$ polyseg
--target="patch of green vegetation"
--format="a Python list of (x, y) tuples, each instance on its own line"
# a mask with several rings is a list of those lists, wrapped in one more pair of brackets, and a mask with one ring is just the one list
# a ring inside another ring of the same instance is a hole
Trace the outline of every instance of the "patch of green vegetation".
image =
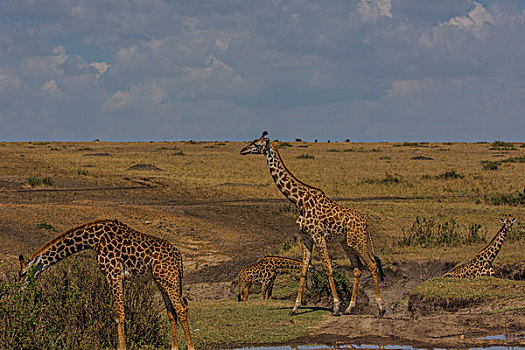
[(402, 182), (402, 180), (398, 177), (389, 173), (390, 172), (386, 172), (384, 178), (382, 179), (367, 179), (362, 181), (363, 183), (372, 184), (387, 184), (385, 185), (393, 184), (397, 184)]
[(310, 146), (306, 145), (302, 144), (303, 145), (297, 145), (298, 148), (307, 148)]
[(436, 179), (443, 179), (447, 180), (452, 179), (463, 179), (465, 175), (457, 173), (456, 170), (451, 170), (435, 176)]
[[(16, 349), (104, 349), (116, 347), (117, 332), (109, 288), (103, 275), (99, 270), (91, 253), (71, 257), (43, 273), (37, 282), (31, 282), (27, 285), (4, 280), (0, 281), (0, 347), (7, 350)], [(169, 326), (163, 302), (154, 283), (145, 284), (126, 282), (124, 288), (124, 300), (126, 319), (126, 342), (131, 349), (158, 348), (168, 348), (170, 343)]]
[(50, 150), (53, 151), (60, 151), (63, 150), (57, 147), (51, 147)]
[(43, 229), (54, 231), (55, 231), (55, 228), (51, 225), (49, 224), (44, 221), (43, 223), (39, 223), (37, 226), (38, 228)]
[(223, 142), (215, 142), (215, 145), (218, 146), (224, 146), (227, 144)]
[(287, 204), (289, 203), (285, 204), (284, 204), (279, 207), (279, 211), (282, 213), (292, 213), (296, 215), (300, 214), (299, 213), (299, 210), (297, 206), (293, 204)]
[(52, 186), (54, 185), (54, 181), (49, 177), (46, 177), (41, 179), (37, 177), (31, 177), (27, 178), (27, 183), (32, 187), (43, 185)]
[(278, 147), (281, 148), (293, 147), (293, 145), (288, 142), (279, 142)]
[(443, 145), (453, 145), (456, 143), (452, 142), (443, 142)]
[(307, 153), (303, 154), (302, 154), (296, 157), (298, 159), (314, 159), (316, 158), (312, 155), (306, 154)]
[(77, 175), (82, 176), (86, 176), (88, 175), (88, 171), (83, 169), (77, 169)]
[(393, 144), (394, 147), (428, 147), (428, 142), (404, 142), (400, 144)]
[(478, 277), (476, 278), (464, 278), (460, 279), (450, 278), (433, 278), (426, 281), (419, 285), (414, 289), (413, 294), (419, 294), (426, 297), (459, 300), (480, 301), (514, 299), (521, 300), (525, 300), (525, 281), (521, 281), (488, 277)]
[(413, 246), (416, 247), (430, 247), (449, 246), (466, 245), (475, 243), (486, 242), (485, 238), (480, 235), (480, 231), (481, 225), (476, 223), (467, 225), (466, 233), (462, 233), (459, 226), (454, 219), (442, 223), (438, 223), (433, 219), (421, 218), (417, 216), (415, 221), (409, 229), (403, 229), (403, 236), (398, 238), (394, 242), (394, 246), (403, 247)]
[(183, 156), (186, 154), (181, 150), (178, 151), (174, 153), (172, 153), (172, 155), (179, 156)]
[[(327, 302), (332, 300), (332, 298), (327, 274), (321, 269), (323, 271), (314, 271), (309, 274), (308, 288), (306, 289), (305, 296), (307, 300), (314, 303), (318, 303), (323, 301)], [(352, 282), (347, 277), (346, 272), (347, 268), (333, 266), (333, 278), (340, 300), (350, 300), (352, 292)]]
[(507, 143), (502, 141), (497, 140), (492, 143), (491, 144), (490, 150), (515, 150), (515, 146), (511, 143)]
[(157, 150), (180, 150), (180, 148), (176, 146), (170, 147), (162, 146), (164, 147), (157, 148)]
[(383, 160), (391, 160), (392, 159), (391, 156), (382, 156), (378, 159)]
[(47, 145), (51, 143), (49, 142), (39, 141), (37, 142), (31, 142), (31, 144), (36, 145)]
[(523, 192), (519, 192), (516, 194), (502, 194), (494, 196), (490, 196), (485, 198), (486, 202), (490, 204), (497, 205), (511, 205), (516, 206), (525, 204), (525, 190), (524, 188)]
[(501, 162), (499, 161), (481, 161), (482, 166), (482, 170), (497, 170), (501, 164)]
[(327, 152), (342, 152), (338, 149), (328, 149)]
[(329, 310), (309, 310), (303, 307), (294, 318), (292, 323), (288, 314), (292, 307), (289, 301), (280, 301), (274, 300), (241, 302), (226, 300), (221, 301), (195, 301), (189, 303), (190, 325), (192, 330), (196, 348), (220, 348), (226, 346), (265, 343), (280, 343), (289, 341), (298, 337), (306, 335), (311, 327), (321, 322), (323, 318), (329, 315)]

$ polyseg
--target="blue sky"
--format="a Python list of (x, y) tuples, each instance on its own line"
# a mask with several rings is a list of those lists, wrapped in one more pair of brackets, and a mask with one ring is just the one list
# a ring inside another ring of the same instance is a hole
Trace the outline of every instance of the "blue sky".
[(410, 0), (286, 1), (282, 0), (256, 1), (212, 0), (208, 1), (128, 0), (0, 0), (0, 140), (206, 140), (248, 140), (259, 136), (262, 130), (270, 130), (270, 137), (281, 139), (379, 141), (523, 141), (525, 128), (525, 7), (523, 0), (480, 1), (462, 0), (421, 1)]

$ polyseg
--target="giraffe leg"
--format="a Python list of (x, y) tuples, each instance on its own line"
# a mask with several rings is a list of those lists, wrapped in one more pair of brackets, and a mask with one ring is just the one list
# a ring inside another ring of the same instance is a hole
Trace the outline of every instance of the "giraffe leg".
[(358, 287), (363, 267), (363, 265), (361, 261), (353, 249), (352, 249), (345, 243), (341, 244), (354, 268), (353, 272), (354, 276), (352, 295), (351, 300), (348, 306), (344, 312), (344, 314), (350, 314), (356, 305)]
[[(186, 302), (182, 297), (180, 289), (161, 279), (158, 283), (163, 288), (169, 299), (174, 309), (178, 319), (182, 326), (185, 337), (188, 350), (195, 350), (190, 331), (189, 327), (188, 318), (188, 306)], [(175, 331), (175, 339), (177, 339), (176, 336), (176, 328)], [(172, 346), (173, 344), (173, 333), (172, 335)]]
[(162, 287), (157, 283), (165, 304), (168, 316), (170, 322), (171, 332), (171, 350), (179, 350), (178, 344), (177, 325), (177, 320), (176, 311), (168, 295)]
[(268, 281), (264, 281), (262, 282), (261, 291), (261, 300), (263, 300), (267, 297), (266, 296), (268, 289)]
[(376, 301), (378, 309), (379, 315), (379, 316), (383, 316), (385, 312), (385, 310), (383, 307), (382, 301), (380, 293), (377, 268), (377, 264), (369, 255), (368, 257), (367, 266), (371, 273), (373, 278), (376, 296)]
[(290, 312), (289, 315), (296, 315), (298, 309), (301, 305), (302, 301), (302, 297), (308, 269), (310, 264), (313, 246), (313, 240), (309, 237), (303, 237), (304, 248), (303, 251), (303, 259), (302, 263), (300, 280), (299, 284), (299, 288), (294, 307)]
[(272, 299), (272, 293), (275, 279), (275, 275), (270, 281), (268, 285), (268, 299)]
[(119, 273), (114, 274), (108, 274), (106, 278), (111, 290), (113, 301), (114, 314), (115, 320), (117, 324), (118, 336), (118, 343), (117, 350), (126, 350), (125, 333), (124, 324), (125, 320), (123, 300), (123, 276)]
[(324, 268), (328, 276), (329, 284), (331, 292), (333, 299), (333, 311), (332, 316), (340, 316), (341, 314), (339, 310), (340, 306), (340, 301), (336, 290), (335, 283), (333, 277), (333, 271), (331, 265), (326, 242), (324, 238), (320, 238), (314, 241), (319, 251)]
[(241, 301), (246, 301), (248, 300), (249, 290), (251, 286), (251, 282), (249, 283), (248, 283), (244, 286), (243, 287), (241, 294)]

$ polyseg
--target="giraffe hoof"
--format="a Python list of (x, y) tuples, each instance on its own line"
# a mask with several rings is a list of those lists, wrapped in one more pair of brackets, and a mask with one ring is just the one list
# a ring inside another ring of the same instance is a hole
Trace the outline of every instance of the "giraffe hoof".
[(332, 314), (332, 316), (337, 316), (335, 317), (340, 316), (342, 315), (340, 311), (334, 311)]
[(297, 315), (297, 311), (296, 310), (292, 310), (289, 312), (289, 316), (293, 316)]
[(384, 309), (383, 309), (379, 311), (379, 317), (382, 317), (384, 314), (386, 310)]

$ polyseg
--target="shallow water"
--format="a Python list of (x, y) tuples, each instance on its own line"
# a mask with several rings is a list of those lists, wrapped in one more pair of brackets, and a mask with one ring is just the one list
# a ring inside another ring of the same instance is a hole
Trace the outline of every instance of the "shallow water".
[[(408, 345), (377, 345), (369, 344), (371, 345), (363, 344), (359, 345), (353, 344), (348, 344), (346, 345), (339, 345), (335, 346), (327, 345), (307, 345), (291, 346), (287, 345), (283, 346), (265, 347), (257, 347), (237, 348), (233, 350), (322, 350), (355, 349), (378, 349), (401, 350), (447, 350), (447, 348), (425, 348), (415, 347)], [(467, 348), (470, 350), (525, 350), (525, 347), (519, 346), (489, 346), (485, 347), (479, 346)], [(477, 339), (496, 340), (523, 339), (525, 336), (521, 335), (518, 337), (511, 337), (501, 334), (477, 338)]]

